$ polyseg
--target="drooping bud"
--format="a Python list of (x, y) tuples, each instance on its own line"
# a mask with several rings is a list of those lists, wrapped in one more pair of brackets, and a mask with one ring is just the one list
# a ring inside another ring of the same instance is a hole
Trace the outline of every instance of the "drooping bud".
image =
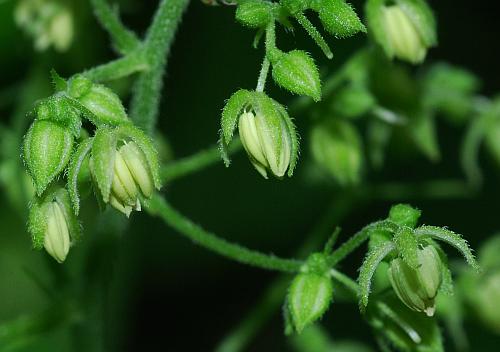
[(425, 312), (426, 315), (433, 316), (435, 311), (435, 299), (441, 284), (443, 278), (442, 271), (442, 264), (438, 251), (430, 244), (417, 252), (419, 265), (415, 270), (408, 265), (399, 257), (392, 260), (388, 272), (392, 287), (401, 301), (412, 310), (419, 312)]
[(62, 188), (57, 188), (46, 193), (43, 198), (35, 197), (31, 205), (29, 217), (29, 230), (32, 234), (33, 244), (35, 248), (39, 249), (43, 247), (54, 259), (60, 263), (64, 262), (71, 246), (74, 241), (78, 239), (80, 232), (80, 228), (77, 220), (71, 209), (68, 192)]
[(92, 144), (92, 151), (89, 164), (92, 176), (102, 196), (104, 203), (108, 203), (128, 217), (132, 210), (140, 211), (142, 201), (151, 197), (155, 188), (159, 189), (160, 185), (158, 173), (158, 162), (156, 152), (150, 139), (134, 127), (128, 126), (123, 126), (116, 129), (102, 128), (97, 131)]
[(309, 96), (316, 101), (321, 100), (321, 84), (318, 70), (313, 60), (306, 52), (299, 50), (294, 50), (287, 53), (282, 53), (279, 57), (276, 62), (273, 62), (273, 68), (272, 72), (273, 78), (278, 85), (296, 94)]
[(433, 14), (425, 1), (421, 0), (416, 1), (408, 0), (396, 0), (394, 4), (386, 5), (384, 0), (368, 0), (366, 8), (368, 24), (375, 40), (381, 45), (389, 58), (396, 57), (414, 64), (421, 63), (425, 58), (428, 48), (437, 44), (436, 31), (436, 26)]
[(37, 194), (41, 195), (51, 181), (63, 171), (69, 160), (73, 145), (73, 137), (71, 131), (58, 123), (47, 120), (37, 120), (31, 126), (24, 139), (23, 151), (25, 163), (34, 182)]
[(355, 127), (346, 121), (336, 120), (332, 120), (317, 125), (312, 129), (311, 136), (311, 148), (312, 154), (316, 162), (330, 173), (338, 183), (344, 186), (356, 184), (360, 181), (363, 158), (361, 140)]
[(333, 292), (333, 285), (328, 273), (324, 255), (319, 253), (316, 253), (310, 256), (303, 270), (304, 272), (297, 275), (293, 280), (287, 296), (288, 307), (293, 325), (296, 331), (300, 333), (305, 327), (311, 324), (321, 317), (329, 307), (332, 300)]

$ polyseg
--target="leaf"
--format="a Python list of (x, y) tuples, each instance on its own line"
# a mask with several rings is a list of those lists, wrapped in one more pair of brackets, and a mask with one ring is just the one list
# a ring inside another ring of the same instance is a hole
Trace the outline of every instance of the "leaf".
[(433, 226), (421, 226), (415, 230), (415, 236), (430, 237), (444, 242), (454, 247), (459, 251), (460, 251), (465, 258), (468, 264), (477, 271), (481, 270), (466, 240), (462, 238), (462, 236), (450, 230), (444, 228)]
[(370, 293), (371, 283), (372, 278), (380, 262), (396, 248), (393, 242), (387, 242), (370, 250), (366, 256), (360, 269), (360, 273), (358, 279), (358, 283), (360, 286), (360, 309), (364, 310), (368, 303), (368, 298)]
[(69, 195), (74, 213), (78, 216), (79, 210), (79, 203), (78, 180), (78, 176), (83, 162), (91, 150), (92, 149), (93, 139), (89, 137), (81, 142), (72, 156), (68, 168), (68, 187)]

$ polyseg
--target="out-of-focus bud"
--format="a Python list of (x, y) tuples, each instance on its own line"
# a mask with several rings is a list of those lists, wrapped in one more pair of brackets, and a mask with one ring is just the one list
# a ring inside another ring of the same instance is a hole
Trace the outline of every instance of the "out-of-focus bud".
[[(289, 167), (291, 152), (291, 138), (284, 121), (271, 121), (265, 116), (261, 114), (256, 115), (252, 112), (244, 112), (240, 117), (238, 127), (241, 140), (243, 145), (249, 156), (250, 160), (259, 173), (266, 178), (269, 171), (276, 177), (283, 177)], [(275, 134), (279, 137), (277, 140)]]
[(299, 274), (294, 278), (290, 287), (287, 299), (288, 307), (293, 325), (296, 331), (300, 333), (305, 327), (311, 324), (321, 317), (327, 310), (331, 302), (333, 294), (333, 285), (328, 273), (324, 255), (319, 253), (311, 255), (303, 269), (304, 272)]
[(72, 42), (74, 29), (73, 16), (70, 10), (65, 4), (51, 0), (22, 0), (17, 5), (14, 16), (17, 24), (29, 35), (34, 38), (34, 45), (36, 50), (43, 51), (52, 46), (58, 51), (62, 52), (67, 50), (70, 46)]
[(388, 272), (392, 287), (401, 301), (412, 310), (419, 312), (423, 312), (428, 316), (433, 316), (435, 311), (435, 299), (441, 284), (443, 276), (442, 273), (442, 263), (438, 252), (431, 244), (417, 251), (419, 265), (415, 270), (409, 266), (400, 258), (396, 258), (391, 261)]
[[(119, 97), (110, 89), (100, 84), (95, 84), (85, 77), (81, 75), (77, 75), (69, 82), (68, 89), (69, 94), (76, 99), (93, 114), (93, 121), (96, 125), (100, 125), (104, 124), (109, 125), (115, 125), (123, 123), (129, 123), (130, 121), (127, 116), (125, 109)], [(92, 116), (88, 118), (92, 120)]]
[(336, 120), (332, 120), (317, 125), (312, 129), (311, 136), (311, 148), (312, 154), (316, 162), (325, 169), (336, 179), (338, 183), (344, 186), (356, 184), (360, 181), (361, 171), (363, 159), (361, 140), (355, 127), (346, 121)]
[(318, 70), (313, 60), (306, 52), (299, 50), (294, 50), (287, 53), (281, 53), (273, 64), (273, 68), (272, 72), (273, 78), (278, 85), (296, 94), (309, 96), (316, 101), (321, 100), (321, 84)]
[(435, 21), (432, 12), (424, 0), (396, 0), (394, 4), (386, 5), (386, 0), (368, 0), (366, 7), (367, 18), (369, 28), (375, 39), (383, 48), (389, 58), (396, 57), (414, 64), (421, 63), (425, 58), (428, 48), (437, 44)]
[(272, 19), (272, 10), (273, 8), (271, 3), (266, 1), (260, 0), (248, 0), (242, 2), (239, 4), (235, 14), (236, 20), (242, 24), (251, 28), (261, 28), (266, 26)]
[(29, 230), (32, 235), (33, 243), (34, 247), (38, 249), (44, 248), (54, 259), (60, 263), (64, 262), (71, 246), (74, 241), (78, 239), (80, 232), (80, 227), (76, 218), (71, 209), (68, 192), (62, 188), (56, 188), (47, 192), (43, 197), (35, 197), (31, 205), (28, 223)]
[(390, 220), (401, 226), (406, 226), (411, 228), (415, 227), (421, 215), (421, 211), (407, 204), (398, 204), (391, 207), (389, 214), (389, 220)]
[(74, 139), (70, 130), (57, 123), (47, 120), (37, 120), (31, 126), (24, 139), (23, 151), (25, 163), (34, 182), (37, 194), (41, 195), (48, 185), (58, 175), (63, 171), (69, 160), (71, 153)]

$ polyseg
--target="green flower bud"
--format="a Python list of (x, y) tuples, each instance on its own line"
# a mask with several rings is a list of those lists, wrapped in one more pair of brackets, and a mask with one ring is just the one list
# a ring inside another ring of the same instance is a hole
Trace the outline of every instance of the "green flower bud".
[(411, 228), (415, 227), (421, 215), (421, 211), (407, 204), (398, 204), (391, 207), (389, 214), (389, 219), (397, 224), (401, 226), (406, 226)]
[(335, 37), (343, 38), (351, 36), (359, 32), (366, 32), (366, 28), (362, 23), (351, 5), (344, 0), (321, 0), (312, 3), (313, 8), (319, 13), (319, 17), (325, 29), (331, 34), (337, 36)]
[(283, 6), (293, 15), (294, 14), (301, 13), (311, 7), (312, 0), (281, 0), (280, 3)]
[[(242, 143), (249, 156), (250, 160), (259, 173), (265, 178), (268, 178), (267, 173), (270, 172), (277, 177), (283, 177), (287, 170), (290, 164), (291, 148), (291, 138), (284, 121), (269, 121), (268, 117), (261, 114), (255, 114), (251, 111), (241, 114), (238, 125), (239, 133)], [(277, 134), (278, 138), (274, 138)]]
[(74, 139), (69, 129), (64, 127), (57, 123), (47, 120), (37, 120), (31, 126), (24, 139), (23, 151), (25, 164), (34, 182), (37, 194), (41, 195), (46, 188), (65, 168), (70, 158)]
[(391, 261), (388, 272), (392, 287), (401, 301), (412, 310), (419, 312), (424, 312), (428, 316), (433, 316), (435, 311), (435, 299), (441, 284), (443, 278), (442, 269), (442, 263), (438, 252), (431, 244), (421, 249), (417, 252), (419, 265), (415, 270), (409, 266), (400, 258), (396, 258)]
[(28, 226), (29, 230), (32, 234), (33, 242), (35, 248), (44, 248), (54, 259), (60, 263), (64, 262), (71, 246), (74, 241), (78, 239), (80, 232), (80, 227), (76, 218), (71, 210), (68, 192), (62, 188), (57, 188), (41, 198), (36, 197), (31, 205)]
[(394, 56), (412, 63), (419, 63), (424, 60), (427, 52), (427, 48), (419, 34), (417, 29), (408, 16), (399, 6), (393, 6), (384, 7), (384, 23), (387, 33), (390, 45), (392, 48)]
[(125, 111), (125, 109), (119, 97), (110, 89), (100, 84), (93, 83), (89, 80), (81, 75), (78, 75), (69, 82), (69, 94), (76, 99), (87, 109), (91, 112), (93, 116), (89, 117), (95, 125), (102, 125), (102, 124), (115, 126), (116, 125), (130, 122)]
[(315, 101), (319, 101), (321, 98), (321, 84), (318, 70), (313, 60), (306, 52), (298, 50), (293, 50), (293, 51), (286, 53), (280, 55), (277, 61), (273, 62), (273, 68), (272, 72), (273, 78), (277, 84), (293, 93), (312, 97)]
[(261, 28), (266, 26), (272, 19), (272, 3), (260, 0), (247, 0), (239, 4), (235, 14), (236, 20), (242, 24), (251, 28)]
[(313, 253), (308, 259), (306, 263), (302, 269), (302, 273), (298, 274), (293, 280), (289, 289), (287, 300), (291, 321), (296, 331), (300, 333), (303, 329), (314, 322), (321, 317), (328, 308), (332, 300), (333, 292), (333, 285), (328, 273), (328, 267), (325, 254), (321, 253)]
[(361, 170), (363, 162), (361, 139), (357, 131), (354, 126), (347, 122), (339, 120), (331, 120), (317, 125), (312, 129), (311, 136), (311, 149), (313, 157), (318, 164), (328, 171), (339, 184), (344, 185), (350, 185), (358, 183), (361, 177)]

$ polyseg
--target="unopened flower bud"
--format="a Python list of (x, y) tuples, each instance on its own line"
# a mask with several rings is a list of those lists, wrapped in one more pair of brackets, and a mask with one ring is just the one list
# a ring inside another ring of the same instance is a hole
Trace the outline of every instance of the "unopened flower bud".
[(70, 239), (68, 225), (60, 205), (55, 201), (53, 201), (47, 205), (46, 210), (47, 226), (44, 238), (44, 248), (55, 260), (61, 263), (65, 260), (70, 248)]
[(260, 0), (247, 0), (247, 1), (240, 3), (237, 8), (235, 16), (237, 21), (248, 27), (253, 28), (265, 27), (272, 19), (272, 12), (273, 8), (271, 3), (266, 1)]
[(261, 113), (254, 114), (251, 110), (241, 114), (238, 127), (241, 140), (243, 145), (249, 156), (250, 160), (259, 173), (267, 179), (267, 173), (270, 172), (277, 177), (283, 177), (289, 167), (292, 151), (292, 143), (290, 133), (285, 121), (282, 119), (278, 120), (269, 118)]
[(392, 287), (401, 301), (412, 310), (420, 312), (424, 312), (428, 316), (433, 316), (435, 311), (435, 299), (442, 281), (442, 263), (437, 251), (431, 244), (423, 248), (418, 250), (418, 259), (419, 265), (415, 270), (409, 266), (399, 257), (392, 260), (388, 272)]
[(388, 39), (391, 46), (395, 57), (414, 63), (419, 63), (423, 61), (426, 55), (427, 49), (417, 29), (408, 16), (398, 5), (393, 5), (384, 8), (384, 24)]

